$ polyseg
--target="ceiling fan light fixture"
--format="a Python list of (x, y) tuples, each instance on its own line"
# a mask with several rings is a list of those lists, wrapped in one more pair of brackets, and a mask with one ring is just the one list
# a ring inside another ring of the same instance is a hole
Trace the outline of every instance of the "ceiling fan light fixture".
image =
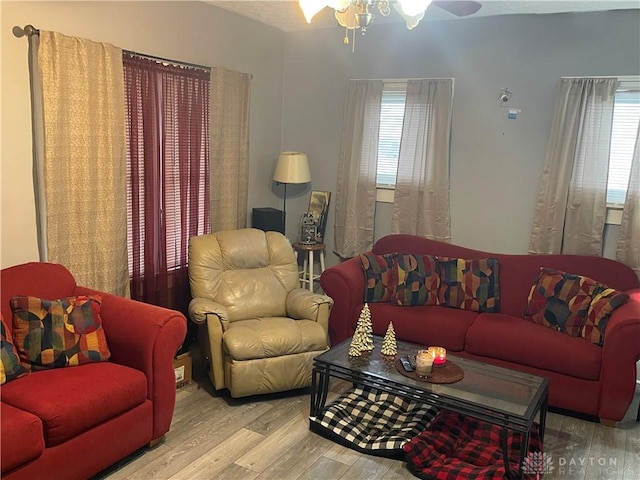
[(401, 11), (408, 17), (417, 17), (424, 14), (426, 10), (430, 4), (432, 0), (397, 0)]
[(320, 11), (325, 8), (329, 4), (324, 0), (299, 0), (299, 5), (305, 17), (306, 21), (310, 24), (313, 17)]

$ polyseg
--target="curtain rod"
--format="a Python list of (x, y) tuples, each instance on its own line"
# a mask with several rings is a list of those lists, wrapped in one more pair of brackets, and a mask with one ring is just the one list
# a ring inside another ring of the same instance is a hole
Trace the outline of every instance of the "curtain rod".
[[(182, 61), (178, 61), (161, 57), (151, 55), (147, 54), (143, 54), (133, 51), (123, 49), (123, 53), (125, 53), (149, 59), (172, 64), (179, 66), (183, 66), (210, 71), (211, 67), (201, 65)], [(13, 30), (14, 35), (19, 38), (25, 36), (40, 35), (40, 30), (29, 24), (22, 28), (15, 26)]]

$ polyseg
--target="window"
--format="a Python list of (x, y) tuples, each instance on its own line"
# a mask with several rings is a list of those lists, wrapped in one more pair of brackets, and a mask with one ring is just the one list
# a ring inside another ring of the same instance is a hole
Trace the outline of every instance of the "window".
[(161, 63), (145, 58), (127, 54), (123, 56), (127, 109), (128, 219), (128, 248), (132, 298), (185, 312), (189, 294), (187, 272), (189, 237), (208, 233), (210, 228), (209, 157), (209, 71)]
[(378, 188), (394, 188), (396, 181), (398, 158), (402, 133), (405, 106), (406, 90), (406, 83), (385, 83), (382, 97), (380, 121), (380, 128), (378, 145), (377, 184)]
[(616, 93), (609, 160), (609, 169), (607, 189), (607, 205), (614, 208), (620, 207), (624, 204), (630, 173), (632, 158), (634, 151), (640, 118), (640, 78), (628, 80), (621, 79), (621, 83)]

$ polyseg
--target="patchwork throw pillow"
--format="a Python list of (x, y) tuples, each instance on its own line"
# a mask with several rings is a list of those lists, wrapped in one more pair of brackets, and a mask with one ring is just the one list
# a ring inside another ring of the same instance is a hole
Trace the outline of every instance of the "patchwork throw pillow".
[(438, 292), (439, 304), (450, 307), (481, 312), (499, 312), (499, 264), (496, 258), (473, 259), (469, 260), (457, 258), (448, 258), (438, 257), (438, 264), (442, 284)]
[(389, 301), (391, 297), (395, 292), (396, 284), (394, 267), (396, 255), (394, 254), (376, 255), (369, 252), (359, 256), (365, 279), (365, 289), (364, 302), (384, 302)]
[(605, 330), (610, 316), (615, 309), (621, 306), (629, 300), (629, 294), (612, 289), (600, 284), (595, 288), (586, 318), (580, 330), (580, 336), (588, 340), (597, 345), (603, 345)]
[(396, 305), (403, 306), (432, 305), (438, 305), (438, 290), (440, 286), (440, 277), (438, 273), (436, 256), (430, 255), (398, 254), (396, 261), (396, 273), (397, 287), (395, 293), (391, 298), (391, 302)]
[(19, 355), (12, 341), (11, 334), (5, 324), (4, 319), (0, 315), (0, 385), (28, 374), (29, 370), (20, 364)]
[(572, 274), (545, 267), (541, 267), (539, 274), (531, 288), (524, 316), (534, 322), (579, 338), (581, 329), (587, 315), (593, 294), (597, 286), (597, 282), (587, 277)]
[(13, 313), (13, 332), (16, 346), (23, 364), (29, 364), (33, 370), (71, 366), (107, 360), (110, 356), (100, 316), (101, 297), (96, 295), (71, 297), (51, 301), (29, 296), (16, 296), (11, 299), (11, 306)]

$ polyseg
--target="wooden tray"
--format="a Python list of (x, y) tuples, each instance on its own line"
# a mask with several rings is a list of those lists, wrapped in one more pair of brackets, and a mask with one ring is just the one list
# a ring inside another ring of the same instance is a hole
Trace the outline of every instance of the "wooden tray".
[(415, 372), (408, 372), (403, 368), (399, 357), (394, 360), (394, 365), (397, 371), (403, 375), (418, 381), (439, 384), (445, 384), (454, 383), (463, 379), (464, 377), (464, 373), (461, 367), (449, 360), (442, 366), (433, 366), (431, 376), (427, 377), (418, 376)]

